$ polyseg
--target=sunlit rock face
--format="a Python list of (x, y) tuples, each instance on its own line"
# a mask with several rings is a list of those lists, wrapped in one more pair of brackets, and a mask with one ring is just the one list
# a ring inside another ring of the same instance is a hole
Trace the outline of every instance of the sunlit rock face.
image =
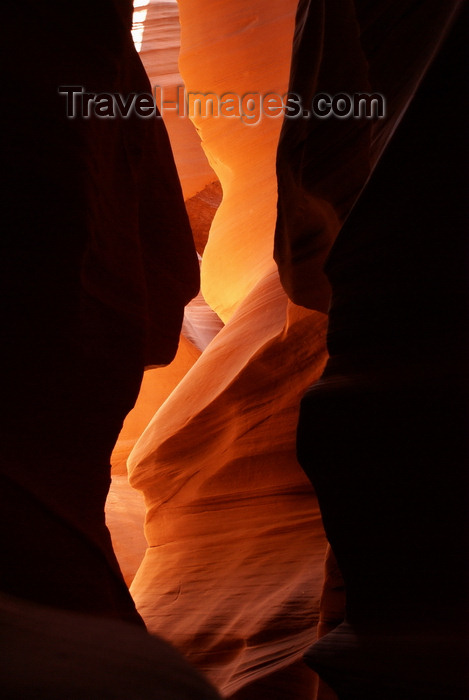
[[(122, 457), (154, 408), (154, 416), (135, 446), (128, 461), (131, 485), (143, 493), (146, 507), (145, 534), (149, 547), (134, 579), (134, 564), (118, 531), (137, 526), (141, 505), (116, 478), (107, 514), (127, 580), (133, 579), (131, 593), (150, 630), (169, 639), (199, 668), (206, 672), (224, 694), (241, 698), (301, 698), (314, 692), (314, 675), (301, 666), (301, 655), (315, 638), (326, 543), (314, 493), (295, 458), (295, 436), (299, 402), (306, 387), (320, 376), (326, 361), (325, 340), (326, 316), (293, 305), (282, 290), (272, 256), (276, 198), (275, 155), (281, 120), (261, 119), (257, 125), (248, 125), (238, 118), (195, 119), (205, 151), (223, 187), (223, 202), (211, 227), (208, 244), (200, 234), (218, 193), (212, 184), (187, 202), (199, 252), (203, 252), (203, 291), (211, 306), (227, 324), (220, 324), (207, 348), (192, 338), (190, 366), (176, 365), (183, 376), (159, 407), (158, 389), (145, 384), (141, 411), (136, 407), (122, 433)], [(296, 3), (264, 3), (254, 7), (246, 2), (234, 6), (179, 4), (182, 29), (181, 71), (189, 92), (286, 93)], [(154, 382), (172, 372), (171, 367), (155, 371)], [(127, 500), (129, 514), (116, 510)], [(191, 312), (186, 317), (185, 333), (190, 331)], [(188, 344), (183, 338), (180, 354)], [(200, 328), (200, 318), (192, 326)]]
[[(202, 291), (210, 306), (226, 321), (259, 280), (272, 268), (272, 233), (275, 223), (276, 200), (275, 156), (281, 119), (272, 117), (252, 118), (252, 125), (236, 117), (221, 117), (208, 119), (197, 117), (193, 120), (200, 133), (203, 147), (223, 187), (224, 199), (215, 217), (202, 266)], [(240, 97), (252, 92), (263, 96), (269, 93), (284, 94), (287, 90), (296, 0), (266, 0), (254, 3), (245, 0), (236, 3), (204, 2), (183, 2), (179, 3), (182, 42), (179, 66), (188, 92), (212, 93), (219, 97), (231, 92)]]
[[(431, 408), (423, 412), (419, 394), (432, 407), (431, 377), (437, 377), (440, 425), (456, 444), (460, 427), (450, 393), (456, 392), (460, 357), (451, 371), (441, 370), (421, 346), (435, 346), (410, 299), (432, 299), (431, 314), (438, 305), (431, 279), (437, 279), (435, 246), (421, 259), (419, 231), (446, 229), (438, 206), (419, 230), (413, 206), (399, 208), (420, 178), (425, 149), (421, 142), (406, 180), (402, 177), (416, 132), (405, 143), (395, 161), (377, 165), (449, 27), (456, 4), (433, 3), (430, 21), (420, 3), (408, 3), (409, 12), (384, 1), (378, 9), (345, 2), (338, 8), (304, 1), (299, 6), (290, 87), (307, 101), (318, 91), (381, 91), (387, 97), (387, 118), (381, 121), (286, 121), (278, 155), (279, 195), (276, 253), (283, 285), (293, 300), (313, 310), (305, 312), (286, 299), (272, 260), (276, 197), (275, 156), (280, 122), (266, 117), (255, 126), (230, 117), (195, 118), (203, 147), (223, 187), (223, 201), (213, 223), (202, 262), (203, 294), (227, 325), (179, 371), (180, 379), (136, 443), (129, 459), (130, 483), (145, 495), (147, 551), (134, 579), (135, 561), (128, 562), (133, 597), (150, 630), (168, 637), (228, 695), (243, 700), (265, 697), (297, 700), (314, 696), (314, 681), (299, 673), (298, 659), (315, 637), (325, 546), (316, 497), (294, 457), (299, 401), (307, 386), (320, 377), (327, 359), (324, 343), (325, 315), (332, 293), (331, 362), (316, 389), (304, 399), (299, 443), (302, 463), (319, 490), (329, 533), (348, 585), (348, 617), (358, 624), (376, 617), (401, 623), (442, 612), (437, 593), (444, 590), (445, 565), (462, 582), (465, 574), (456, 562), (460, 546), (450, 492), (464, 492), (461, 473), (454, 473), (437, 504), (433, 480), (445, 461), (436, 437), (426, 445), (426, 421), (435, 437), (440, 429)], [(182, 44), (181, 69), (188, 91), (211, 93), (286, 92), (295, 3), (203, 5), (181, 1)], [(340, 622), (343, 602), (342, 581), (333, 558), (329, 555), (322, 632)], [(373, 180), (343, 229), (324, 274), (323, 265), (342, 226), (371, 175), (383, 178), (373, 190)], [(441, 507), (447, 521), (445, 542), (452, 541), (446, 555), (432, 515)], [(445, 276), (448, 306), (461, 316), (453, 282)], [(152, 411), (151, 405), (135, 415), (134, 441)], [(395, 643), (384, 664), (397, 665), (403, 660)], [(424, 647), (403, 636), (408, 658)], [(410, 198), (423, 206), (428, 194), (423, 187)], [(414, 470), (423, 454), (432, 474)], [(144, 509), (134, 501), (134, 511), (136, 528)], [(423, 108), (413, 125), (425, 123)], [(398, 34), (385, 41), (390, 25)], [(403, 544), (416, 537), (420, 547)], [(446, 674), (428, 676), (440, 683)], [(429, 512), (424, 498), (435, 504)], [(332, 697), (324, 688), (320, 698)]]
[[(276, 196), (275, 157), (280, 121), (265, 117), (256, 124), (234, 117), (195, 119), (197, 130), (163, 103), (203, 268), (203, 285), (211, 310), (198, 295), (187, 310), (177, 356), (167, 368), (148, 370), (136, 407), (126, 421), (113, 454), (114, 480), (106, 514), (122, 570), (151, 632), (168, 638), (228, 696), (241, 700), (302, 700), (314, 698), (315, 676), (301, 672), (301, 655), (316, 636), (326, 543), (314, 489), (294, 457), (300, 399), (308, 386), (323, 377), (302, 403), (299, 443), (302, 464), (316, 488), (328, 534), (346, 581), (348, 621), (308, 657), (341, 692), (341, 700), (461, 698), (460, 646), (453, 652), (466, 600), (464, 509), (466, 492), (464, 428), (466, 347), (461, 342), (466, 319), (461, 182), (464, 109), (450, 89), (466, 44), (461, 35), (435, 73), (424, 76), (460, 2), (308, 2), (299, 4), (290, 87), (306, 98), (317, 90), (382, 90), (389, 101), (388, 119), (375, 124), (286, 122), (277, 163), (280, 191), (276, 254), (284, 290), (272, 259)], [(137, 392), (143, 361), (142, 336), (148, 334), (147, 363), (166, 364), (174, 357), (184, 304), (197, 293), (197, 262), (165, 132), (144, 121), (65, 121), (56, 86), (71, 79), (97, 90), (150, 89), (122, 20), (130, 20), (130, 2), (106, 3), (110, 16), (85, 0), (78, 7), (27, 2), (9, 6), (7, 41), (12, 104), (8, 133), (8, 247), (1, 258), (6, 282), (1, 298), (7, 305), (3, 400), (9, 409), (2, 422), (2, 590), (56, 607), (55, 611), (2, 597), (0, 603), (5, 651), (0, 690), (6, 697), (69, 697), (105, 697), (214, 698), (217, 694), (167, 646), (146, 636), (120, 575), (102, 515), (111, 447)], [(296, 2), (180, 2), (183, 33), (181, 64), (188, 90), (239, 95), (286, 92)], [(139, 2), (142, 54), (153, 84), (168, 90), (163, 99), (176, 99), (178, 31), (175, 2)], [(341, 579), (329, 555), (322, 630), (341, 619)], [(222, 186), (224, 199), (207, 240), (207, 228), (220, 197), (220, 187), (203, 158), (199, 138)], [(325, 349), (326, 311), (332, 289), (329, 363)], [(345, 672), (336, 664), (339, 645), (347, 655)], [(25, 74), (33, 78), (28, 92), (16, 89)], [(380, 667), (372, 669), (361, 641)], [(38, 232), (47, 244), (37, 256)], [(128, 486), (124, 462), (128, 461), (133, 492)], [(132, 620), (133, 628), (105, 617)], [(323, 275), (323, 264), (334, 240), (335, 245)], [(382, 155), (402, 116), (401, 128)]]
[(294, 440), (299, 400), (305, 385), (319, 377), (326, 359), (324, 350), (325, 318), (322, 314), (302, 311), (288, 303), (274, 272), (259, 283), (165, 403), (138, 442), (129, 459), (131, 485), (143, 491), (147, 507), (145, 533), (150, 546), (130, 590), (150, 630), (167, 636), (228, 695), (247, 683), (294, 663), (314, 638), (322, 576), (325, 543), (315, 497), (295, 459)]
[(184, 193), (186, 199), (193, 196), (214, 180), (214, 174), (203, 154), (200, 139), (189, 120), (182, 117), (176, 103), (178, 96), (178, 87), (184, 84), (178, 69), (178, 59), (180, 44), (180, 29), (178, 19), (178, 5), (176, 0), (137, 0), (134, 4), (134, 39), (149, 78), (152, 90), (170, 136), (174, 155)]
[[(201, 350), (224, 324), (206, 304), (200, 294), (186, 308), (183, 330), (176, 356), (168, 366), (149, 369), (145, 372), (136, 405), (126, 418), (111, 457), (113, 477), (106, 506), (106, 519), (125, 580), (129, 585), (143, 557), (146, 545), (143, 533), (145, 510), (141, 495), (128, 486), (126, 460), (136, 441), (156, 412), (200, 355)], [(149, 78), (151, 87), (161, 109), (161, 102), (176, 99), (182, 80), (178, 70), (180, 35), (177, 4), (174, 0), (136, 0), (133, 18), (133, 38)], [(197, 251), (202, 254), (206, 244), (212, 219), (221, 200), (221, 187), (203, 152), (199, 137), (188, 119), (181, 118), (178, 110), (162, 107), (164, 122), (169, 132)]]

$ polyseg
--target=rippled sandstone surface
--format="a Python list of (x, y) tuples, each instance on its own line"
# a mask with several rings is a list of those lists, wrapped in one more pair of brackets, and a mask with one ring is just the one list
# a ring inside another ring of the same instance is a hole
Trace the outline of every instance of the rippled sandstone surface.
[[(234, 118), (195, 119), (202, 145), (223, 188), (223, 201), (215, 216), (202, 260), (202, 290), (207, 301), (226, 324), (200, 355), (181, 368), (181, 381), (158, 410), (134, 447), (128, 462), (131, 485), (143, 492), (146, 506), (145, 533), (149, 545), (130, 590), (150, 630), (169, 638), (198, 668), (202, 669), (224, 694), (259, 697), (263, 695), (297, 698), (314, 693), (314, 675), (297, 663), (315, 637), (326, 544), (315, 496), (295, 457), (295, 435), (300, 397), (308, 385), (320, 376), (326, 360), (325, 344), (326, 316), (291, 304), (282, 290), (272, 257), (276, 204), (275, 156), (282, 121), (268, 118), (253, 126)], [(254, 92), (283, 94), (287, 88), (295, 3), (239, 3), (235, 6), (179, 3), (182, 32), (180, 68), (187, 90), (220, 94)], [(172, 369), (154, 370), (154, 388), (144, 395), (158, 394), (157, 384)], [(114, 483), (113, 497), (125, 499), (125, 483)], [(113, 528), (119, 553), (119, 522)], [(141, 397), (144, 420), (150, 417)]]

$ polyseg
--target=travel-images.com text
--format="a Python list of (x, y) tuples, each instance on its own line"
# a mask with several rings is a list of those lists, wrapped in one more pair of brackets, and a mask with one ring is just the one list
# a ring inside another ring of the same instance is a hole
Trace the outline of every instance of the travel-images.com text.
[(161, 118), (167, 112), (175, 112), (177, 116), (194, 119), (211, 117), (238, 118), (248, 125), (256, 125), (264, 118), (275, 118), (304, 119), (353, 118), (380, 119), (385, 117), (385, 97), (379, 93), (339, 93), (335, 95), (319, 93), (313, 97), (310, 104), (304, 107), (302, 98), (294, 93), (287, 93), (283, 96), (275, 93), (260, 94), (252, 92), (241, 95), (228, 92), (218, 97), (215, 93), (187, 92), (183, 86), (177, 87), (175, 100), (164, 100), (163, 88), (155, 86), (152, 93), (131, 93), (124, 95), (117, 93), (97, 93), (87, 92), (83, 86), (60, 86), (57, 91), (64, 96), (66, 113), (68, 118), (127, 118), (134, 114), (141, 118)]

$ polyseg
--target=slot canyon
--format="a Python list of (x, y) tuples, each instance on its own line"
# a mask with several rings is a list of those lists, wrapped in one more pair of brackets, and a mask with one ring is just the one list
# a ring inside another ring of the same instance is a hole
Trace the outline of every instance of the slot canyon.
[[(3, 9), (2, 151), (4, 163), (2, 218), (2, 453), (0, 473), (0, 697), (5, 699), (90, 700), (463, 700), (469, 699), (468, 450), (468, 3), (460, 0), (137, 0), (83, 0), (74, 3), (26, 1)], [(317, 96), (381, 95), (383, 114), (327, 115), (259, 111), (270, 95), (275, 105), (288, 94), (310, 109)], [(152, 93), (162, 117), (108, 113), (111, 97)], [(195, 114), (188, 114), (188, 95), (199, 95)], [(206, 115), (201, 110), (207, 95), (214, 98)]]

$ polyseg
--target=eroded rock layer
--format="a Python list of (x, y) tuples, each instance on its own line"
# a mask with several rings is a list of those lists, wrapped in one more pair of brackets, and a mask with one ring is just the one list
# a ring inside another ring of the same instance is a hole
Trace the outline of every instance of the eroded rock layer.
[[(281, 120), (261, 118), (255, 126), (237, 118), (195, 118), (205, 151), (223, 187), (223, 202), (215, 217), (203, 256), (204, 293), (211, 306), (227, 322), (160, 408), (128, 458), (131, 484), (143, 492), (147, 509), (145, 532), (149, 546), (132, 585), (132, 594), (150, 630), (166, 636), (215, 682), (224, 694), (241, 698), (268, 696), (294, 699), (314, 694), (314, 676), (301, 666), (301, 654), (314, 639), (326, 544), (314, 494), (295, 459), (295, 437), (299, 400), (306, 387), (319, 376), (325, 363), (325, 316), (291, 305), (281, 287), (272, 257), (276, 194), (275, 155)], [(181, 71), (190, 92), (279, 94), (286, 92), (295, 3), (276, 3), (199, 6), (182, 2), (180, 8), (182, 31)]]
[[(223, 198), (206, 243), (207, 223), (221, 196), (212, 172), (203, 159), (198, 135), (176, 109), (165, 112), (192, 221), (200, 225), (204, 293), (213, 310), (199, 296), (186, 314), (185, 332), (173, 363), (147, 372), (135, 410), (128, 416), (113, 456), (115, 477), (107, 517), (127, 584), (150, 631), (168, 638), (228, 696), (241, 700), (303, 700), (315, 697), (315, 679), (301, 663), (301, 656), (316, 636), (326, 543), (318, 503), (347, 588), (347, 621), (307, 654), (345, 700), (464, 698), (463, 627), (467, 599), (466, 538), (466, 305), (463, 188), (464, 107), (447, 78), (459, 75), (465, 38), (456, 34), (428, 72), (462, 2), (300, 1), (293, 35), (296, 1), (180, 2), (183, 39), (181, 66), (188, 92), (261, 96), (286, 93), (291, 42), (294, 46), (290, 87), (307, 104), (315, 92), (379, 91), (387, 99), (384, 120), (286, 120), (277, 161), (279, 188), (276, 253), (283, 289), (272, 256), (277, 190), (274, 165), (281, 120), (261, 115), (193, 117), (207, 155), (221, 183)], [(15, 628), (17, 644), (2, 678), (3, 689), (36, 693), (38, 683), (70, 696), (70, 677), (83, 695), (94, 691), (130, 694), (142, 680), (144, 697), (152, 697), (154, 682), (174, 697), (217, 695), (164, 644), (154, 643), (135, 625), (141, 623), (120, 574), (104, 521), (103, 504), (109, 485), (109, 455), (124, 416), (135, 399), (143, 364), (166, 364), (174, 357), (184, 304), (197, 293), (197, 263), (168, 141), (161, 122), (65, 119), (56, 85), (81, 83), (95, 91), (151, 90), (129, 38), (130, 3), (107, 3), (107, 11), (85, 0), (78, 8), (28, 2), (9, 7), (7, 45), (11, 63), (6, 93), (15, 97), (7, 130), (8, 182), (3, 270), (5, 399), (9, 411), (2, 423), (1, 587), (9, 593), (59, 607), (132, 621), (135, 630), (2, 599), (4, 629)], [(168, 90), (163, 99), (178, 99), (176, 3), (141, 1), (142, 52), (152, 83)], [(329, 589), (342, 587), (328, 558), (323, 625), (339, 622), (341, 599)], [(295, 438), (301, 396), (321, 377), (302, 404), (298, 445), (301, 461), (319, 496), (296, 461)], [(32, 650), (34, 689), (17, 661)], [(329, 359), (325, 347), (326, 315), (332, 289)], [(25, 74), (33, 78), (28, 94), (16, 89)], [(129, 469), (134, 492), (130, 492), (123, 465), (130, 450)], [(82, 671), (91, 662), (93, 689)], [(125, 664), (138, 647), (137, 662)], [(75, 667), (77, 647), (84, 664)]]
[(324, 349), (325, 317), (321, 314), (302, 311), (288, 303), (275, 272), (260, 282), (160, 409), (130, 455), (129, 464), (131, 484), (144, 492), (147, 508), (145, 531), (149, 547), (131, 589), (138, 608), (151, 631), (166, 635), (227, 694), (295, 662), (314, 636), (322, 577), (325, 543), (315, 497), (295, 459), (294, 440), (299, 400), (304, 386), (318, 377), (326, 360)]
[(177, 88), (183, 88), (184, 84), (178, 69), (178, 61), (180, 45), (180, 30), (178, 18), (178, 4), (176, 0), (140, 0), (135, 5), (134, 22), (137, 32), (133, 35), (138, 42), (139, 52), (150, 82), (152, 92), (155, 97), (170, 137), (175, 159), (182, 185), (185, 199), (192, 197), (214, 180), (214, 175), (202, 150), (200, 139), (189, 120), (183, 116), (183, 100)]
[[(281, 120), (259, 121), (256, 127), (227, 117), (221, 121), (214, 118), (197, 122), (204, 148), (221, 182), (224, 198), (205, 249), (204, 230), (218, 200), (217, 185), (211, 185), (188, 200), (188, 212), (199, 236), (210, 304), (231, 322), (209, 331), (214, 338), (201, 354), (183, 338), (173, 365), (147, 373), (137, 405), (127, 419), (113, 455), (115, 477), (108, 504), (108, 521), (127, 581), (133, 580), (131, 592), (150, 630), (169, 639), (209, 676), (225, 694), (254, 698), (266, 693), (273, 699), (282, 687), (284, 699), (313, 694), (315, 679), (297, 660), (314, 638), (323, 573), (325, 542), (315, 497), (295, 459), (295, 434), (299, 400), (305, 388), (319, 376), (325, 363), (325, 316), (293, 306), (281, 288), (272, 258), (275, 205), (275, 151)], [(180, 5), (184, 42), (181, 63), (187, 90), (284, 93), (287, 83), (294, 3), (253, 9), (246, 3), (235, 8), (216, 6), (198, 13), (197, 7)], [(122, 471), (123, 459), (154, 412), (154, 417), (137, 442), (128, 461), (132, 485), (144, 493), (146, 510), (145, 533), (149, 545), (142, 564), (133, 579), (142, 543), (138, 531), (143, 505), (128, 489)], [(186, 318), (186, 331), (201, 324), (196, 299)], [(151, 73), (151, 53), (141, 54)], [(217, 60), (211, 59), (207, 46), (217, 51)], [(184, 166), (177, 164), (184, 183)], [(223, 60), (233, 68), (226, 73)]]
[[(200, 133), (203, 147), (222, 185), (224, 198), (214, 220), (202, 265), (202, 292), (210, 305), (225, 322), (250, 291), (272, 266), (272, 232), (275, 225), (276, 190), (275, 155), (282, 118), (266, 117), (257, 111), (252, 121), (235, 116), (204, 117), (195, 115), (193, 120)], [(272, 92), (283, 96), (287, 88), (296, 0), (265, 0), (254, 3), (244, 0), (236, 3), (206, 2), (190, 2), (183, 0), (179, 3), (181, 30), (180, 68), (188, 92), (213, 93), (217, 102), (228, 93), (240, 98), (249, 93), (260, 98)]]

